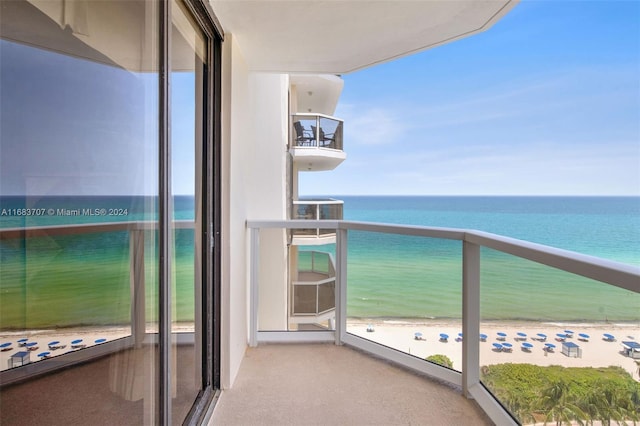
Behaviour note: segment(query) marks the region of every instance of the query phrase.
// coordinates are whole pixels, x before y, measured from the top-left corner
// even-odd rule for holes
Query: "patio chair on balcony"
[[[295,140],[297,146],[310,146],[315,139],[314,135],[310,131],[305,129],[301,123],[302,122],[296,121],[298,122],[294,122],[294,128],[296,135]]]
[[[325,133],[321,126],[319,129],[319,140],[320,146],[327,146],[332,144],[335,143],[335,133]],[[315,126],[311,126],[312,132],[315,136],[317,134],[317,130]]]

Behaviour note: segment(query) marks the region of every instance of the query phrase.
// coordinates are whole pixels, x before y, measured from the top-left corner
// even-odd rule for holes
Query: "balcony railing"
[[[292,212],[291,216],[293,220],[343,220],[343,214],[344,202],[340,200],[328,199],[323,200],[303,200],[293,201]],[[317,237],[329,235],[335,235],[335,230],[327,229],[311,228],[309,229],[297,229],[292,231],[293,237]]]
[[[556,361],[575,362],[579,359],[561,353],[562,342],[545,338],[544,333],[531,329],[528,341],[526,333],[514,331],[508,339],[513,341],[512,353],[497,353],[489,340],[503,339],[500,328],[508,320],[494,320],[495,329],[487,337],[485,311],[492,304],[516,310],[516,314],[526,317],[530,310],[534,318],[542,318],[546,327],[563,327],[563,320],[577,304],[581,304],[580,291],[567,294],[562,289],[564,280],[575,280],[586,289],[596,285],[602,300],[604,294],[616,294],[616,304],[611,308],[636,312],[640,302],[640,268],[577,253],[497,235],[472,230],[405,226],[342,221],[313,221],[313,227],[336,230],[336,315],[335,330],[315,331],[259,331],[258,326],[258,295],[260,291],[259,252],[260,229],[307,229],[309,221],[249,221],[247,225],[251,232],[250,344],[254,346],[260,342],[295,341],[328,341],[352,346],[461,387],[465,396],[473,398],[496,424],[534,423],[538,418],[522,419],[512,403],[499,394],[490,382],[485,383],[487,356],[500,357],[501,363],[510,363],[517,359],[532,359],[531,348],[544,355],[542,365],[552,365]],[[445,312],[437,316],[448,316],[449,326],[459,327],[461,333],[447,335],[441,329],[439,341],[431,335],[426,339],[411,326],[401,331],[404,336],[399,344],[388,343],[384,330],[376,329],[372,324],[354,324],[354,317],[367,322],[353,305],[361,301],[368,304],[372,317],[384,318],[387,300],[410,284],[401,278],[413,273],[418,277],[416,281],[437,282],[436,291],[423,297],[421,287],[406,289],[412,296],[395,302],[413,316],[412,309],[422,315],[425,325],[431,312]],[[508,279],[526,274],[538,277],[540,267],[553,272],[558,281],[525,286],[524,290],[516,289],[518,300],[515,306],[507,306],[502,294],[491,285],[493,278],[504,273],[507,262],[513,262]],[[427,348],[451,351],[461,359],[452,367],[446,367],[427,360],[418,352]],[[379,285],[370,287],[369,294],[361,294],[353,274],[360,273],[366,282],[375,282],[379,273],[387,268],[392,270],[392,278],[385,276]],[[617,364],[624,364],[629,371],[637,368],[628,352],[612,350]],[[626,325],[619,339],[628,340],[640,331],[636,317]],[[538,301],[557,298],[564,301],[561,311],[551,311]],[[557,419],[556,407],[539,414],[545,421]],[[574,344],[589,346],[587,333],[580,336],[576,332]],[[371,248],[380,244],[387,255],[382,257]],[[566,329],[557,340],[571,339]],[[445,293],[458,302],[450,303],[442,297]],[[613,325],[604,315],[603,324]],[[407,323],[405,318],[389,322]],[[591,335],[606,345],[604,338]],[[357,245],[361,248],[357,254],[352,249]],[[584,354],[580,362],[590,362]],[[584,300],[586,304],[600,302]],[[632,412],[626,419],[634,419]]]
[[[329,253],[314,251],[300,251],[298,259],[298,279],[292,282],[293,289],[292,312],[292,317],[303,317],[308,318],[313,317],[313,322],[321,322],[319,316],[328,313],[334,312],[335,308],[335,282],[336,278],[335,263],[332,257]]]
[[[339,119],[321,114],[304,113],[300,113],[292,116],[292,136],[291,147],[324,148],[343,151],[343,121]]]
[[[155,239],[149,234],[157,231],[158,222],[148,221],[121,221],[123,222],[79,224],[0,229],[0,240],[5,242],[56,237],[70,238],[75,237],[88,237],[93,234],[124,233],[128,235],[129,257],[128,261],[130,293],[130,318],[128,322],[120,323],[112,327],[118,336],[113,339],[88,340],[77,346],[68,345],[72,352],[52,350],[52,343],[40,342],[40,352],[51,350],[48,355],[37,358],[29,356],[29,361],[19,365],[4,364],[0,369],[0,382],[6,384],[79,363],[124,349],[148,343],[156,338],[153,322],[149,323],[149,315],[146,311],[145,302],[146,293],[149,292],[145,270],[145,246],[152,246]],[[173,229],[187,230],[194,228],[194,221],[177,220],[172,223]],[[176,341],[193,343],[194,337],[192,329],[184,333],[175,333]],[[7,351],[2,358],[10,356],[15,351]],[[87,324],[79,324],[78,329]],[[12,335],[20,330],[12,330]],[[88,328],[95,327],[91,323]],[[82,309],[92,309],[86,306]],[[27,332],[31,330],[21,330]]]

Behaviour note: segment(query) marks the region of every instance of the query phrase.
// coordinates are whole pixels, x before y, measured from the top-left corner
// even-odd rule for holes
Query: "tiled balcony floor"
[[[270,344],[248,349],[233,389],[223,391],[216,407],[210,424],[215,425],[435,425],[492,425],[491,421],[474,402],[465,398],[459,389],[413,372],[346,346],[336,346],[332,344]]]

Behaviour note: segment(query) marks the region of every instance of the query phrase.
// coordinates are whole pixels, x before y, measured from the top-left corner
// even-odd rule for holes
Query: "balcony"
[[[346,154],[343,149],[343,121],[333,117],[321,114],[305,113],[300,113],[292,116],[290,151],[300,171],[320,171],[333,170],[346,159]]]
[[[330,343],[400,365],[416,377],[429,376],[459,389],[459,394],[474,400],[494,424],[529,424],[559,421],[562,414],[575,421],[637,420],[639,383],[635,352],[629,350],[640,338],[640,268],[537,244],[473,230],[389,225],[343,221],[315,221],[314,227],[336,230],[335,325],[330,329],[260,330],[257,311],[261,282],[259,273],[252,273],[250,317],[250,358],[268,352],[272,345],[263,346],[259,343],[298,342]],[[257,264],[259,237],[262,229],[302,229],[310,227],[308,221],[249,221],[248,226],[252,234],[251,267]],[[500,375],[506,369],[519,369],[544,380],[530,383],[515,393],[502,382]],[[576,390],[583,395],[601,395],[600,401],[567,414],[566,406],[580,407],[583,402],[573,399]],[[345,362],[337,349],[331,365],[341,369]],[[287,410],[290,405],[288,401],[273,400],[271,406]],[[328,394],[344,389],[333,374],[328,373],[335,386]],[[375,380],[376,369],[356,373],[367,376],[364,381]],[[592,376],[593,382],[570,382],[579,375]],[[336,410],[353,409],[354,404],[337,402]],[[626,387],[609,387],[614,377],[623,381]],[[288,365],[287,357],[276,357],[273,362]],[[580,318],[585,311],[594,316],[588,320]],[[307,350],[324,351],[324,346],[317,345]],[[254,385],[260,380],[246,377],[246,381]],[[317,371],[316,364],[306,364],[307,369]],[[534,403],[527,399],[527,392],[536,397]],[[243,397],[236,387],[234,399]],[[331,397],[320,392],[323,402]],[[452,396],[451,401],[465,400]],[[226,412],[222,403],[221,416]]]
[[[344,202],[339,200],[329,199],[323,200],[303,200],[293,201],[292,212],[291,216],[293,220],[343,220],[343,214]],[[297,245],[317,245],[335,243],[335,230],[327,229],[311,228],[309,229],[299,229],[291,231],[292,237],[292,244]]]
[[[211,425],[342,425],[467,425],[480,426],[493,424],[472,401],[460,397],[460,390],[435,381],[348,347],[329,344],[297,344],[293,345],[264,345],[248,349],[233,388],[224,392],[213,413]]]
[[[327,321],[330,327],[335,317],[335,283],[336,277],[334,260],[329,253],[314,251],[299,251],[298,256],[298,272],[297,279],[292,281],[292,298],[289,322],[296,324],[319,324]]]

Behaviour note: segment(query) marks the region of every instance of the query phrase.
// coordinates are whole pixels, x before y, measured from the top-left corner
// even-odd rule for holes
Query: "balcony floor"
[[[216,407],[210,425],[310,425],[333,424],[366,425],[489,425],[493,424],[474,402],[465,398],[457,388],[400,367],[349,347],[330,344],[264,344],[256,348],[248,348],[233,389],[224,391]]]

